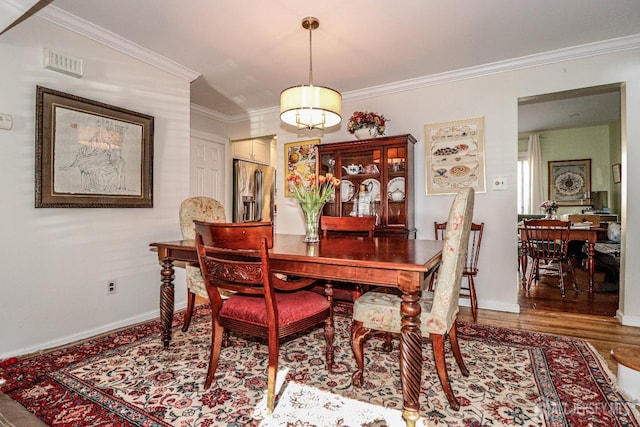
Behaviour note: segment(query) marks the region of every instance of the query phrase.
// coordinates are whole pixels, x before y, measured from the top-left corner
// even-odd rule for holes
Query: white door
[[[225,205],[226,197],[225,167],[226,169],[225,144],[193,136],[191,136],[190,159],[190,196],[205,196],[213,198]]]

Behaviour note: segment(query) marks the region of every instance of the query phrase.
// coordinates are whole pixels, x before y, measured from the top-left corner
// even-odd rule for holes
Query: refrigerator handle
[[[263,213],[263,203],[264,195],[263,174],[262,170],[256,169],[254,173],[255,191],[255,195],[256,205],[254,221],[261,221]]]

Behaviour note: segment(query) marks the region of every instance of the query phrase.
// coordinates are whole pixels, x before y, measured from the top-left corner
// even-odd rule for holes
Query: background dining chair
[[[456,196],[451,207],[443,246],[441,262],[434,292],[424,291],[419,301],[421,308],[420,318],[422,335],[431,339],[437,373],[449,403],[455,411],[461,406],[453,393],[446,368],[444,338],[448,336],[457,363],[463,375],[468,377],[469,373],[465,365],[458,345],[456,321],[459,310],[458,301],[468,243],[474,203],[474,191],[470,188],[463,188]],[[367,337],[375,330],[397,333],[401,332],[401,297],[393,294],[371,291],[364,294],[354,302],[351,336],[351,343],[358,369],[353,375],[353,384],[360,387],[363,381],[364,361],[364,344]]]
[[[375,216],[365,216],[359,217],[343,216],[339,217],[322,215],[320,218],[320,230],[324,239],[333,235],[363,236],[372,239],[375,228]],[[360,284],[355,284],[343,282],[334,282],[326,281],[325,287],[319,285],[314,288],[315,292],[322,293],[326,292],[328,284],[332,290],[334,299],[341,300],[353,301],[360,296],[367,287]]]
[[[223,335],[226,328],[268,340],[268,362],[267,407],[270,414],[274,406],[276,376],[278,368],[279,339],[306,330],[321,322],[325,322],[326,356],[327,368],[330,372],[333,362],[333,312],[331,299],[301,288],[309,286],[313,279],[279,280],[271,271],[268,251],[273,245],[273,228],[271,223],[262,222],[240,223],[211,223],[195,221],[198,258],[212,308],[212,342],[205,388],[210,388],[219,362]],[[223,304],[220,290],[234,291]]]
[[[461,290],[460,297],[469,298],[474,322],[477,322],[477,299],[475,287],[475,278],[478,272],[478,262],[484,227],[484,223],[477,224],[473,222],[471,225],[470,234],[463,274],[467,279],[467,286],[461,286]],[[442,223],[434,222],[435,240],[444,240],[446,230],[447,222]],[[437,276],[437,270],[431,277],[429,289],[431,292]]]
[[[360,217],[342,216],[332,216],[322,215],[320,218],[320,228],[324,238],[333,233],[342,234],[364,235],[370,238],[373,237],[373,233],[375,228],[375,216],[364,216]]]
[[[567,221],[543,219],[541,220],[524,220],[525,242],[527,254],[532,260],[532,264],[527,282],[527,290],[529,290],[533,280],[539,281],[540,270],[547,271],[556,271],[559,276],[559,284],[562,296],[565,296],[563,263],[568,264],[573,278],[574,291],[578,291],[574,267],[568,256],[568,246],[571,222]]]
[[[212,198],[206,197],[191,197],[182,202],[179,209],[179,217],[182,236],[183,240],[190,240],[195,239],[195,231],[194,220],[210,222],[226,222],[226,218],[224,208],[221,203]],[[199,265],[196,263],[186,265],[187,303],[187,307],[182,330],[186,332],[189,327],[194,308],[196,295],[206,300],[209,299]]]

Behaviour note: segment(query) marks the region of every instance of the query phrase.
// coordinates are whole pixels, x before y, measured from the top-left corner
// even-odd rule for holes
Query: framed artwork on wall
[[[583,205],[590,199],[591,187],[591,159],[582,159],[578,160],[550,161],[548,163],[549,173],[548,177],[549,187],[549,199],[556,201],[559,206],[570,206]]]
[[[38,86],[36,104],[36,159],[35,208],[153,208],[153,143],[154,117],[99,102]]]
[[[451,194],[456,192],[458,188],[471,187],[477,192],[485,192],[484,117],[466,119],[425,125],[426,195],[441,194]]]
[[[286,167],[286,172],[284,178],[285,197],[294,197],[294,190],[289,184],[290,182],[289,177],[292,175],[298,175],[304,182],[308,182],[311,176],[317,172],[317,151],[316,146],[320,143],[320,139],[309,140],[284,144],[284,164]]]
[[[612,165],[612,173],[613,183],[616,184],[620,184],[621,182],[621,163],[616,163]]]

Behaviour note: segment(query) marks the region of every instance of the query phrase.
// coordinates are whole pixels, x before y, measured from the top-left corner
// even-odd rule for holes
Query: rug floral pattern
[[[71,346],[24,359],[0,370],[0,376],[8,380],[2,390],[51,426],[256,426],[268,419],[262,401],[266,383],[267,345],[248,337],[233,335],[233,346],[223,349],[215,381],[209,390],[203,390],[210,343],[210,320],[208,306],[198,307],[189,332],[181,332],[182,312],[175,315],[172,345],[165,351],[159,339],[160,322],[152,321]],[[461,403],[460,411],[451,410],[434,369],[430,345],[425,343],[420,414],[425,425],[450,426],[513,425],[532,426],[638,426],[638,414],[617,388],[615,380],[598,354],[587,342],[579,339],[463,323],[459,323],[460,346],[470,373],[470,377],[462,377],[448,350],[447,364],[453,388]],[[280,364],[286,374],[283,390],[290,384],[299,384],[351,399],[391,409],[402,410],[398,342],[391,353],[382,352],[383,335],[373,335],[365,348],[365,383],[361,389],[352,387],[351,378],[355,365],[349,342],[350,316],[336,315],[335,372],[325,371],[322,328],[281,343]],[[314,425],[298,420],[287,420],[288,425]]]

